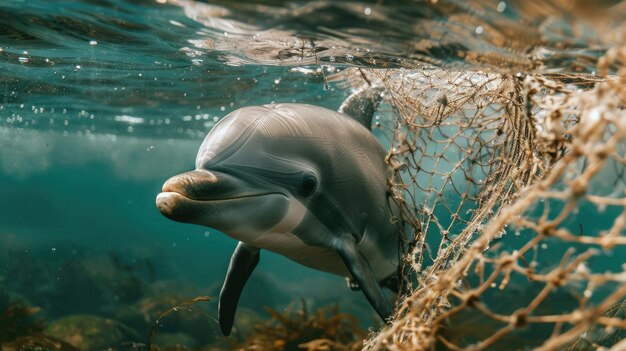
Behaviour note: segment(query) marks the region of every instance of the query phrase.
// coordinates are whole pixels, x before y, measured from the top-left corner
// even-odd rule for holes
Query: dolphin
[[[393,211],[389,205],[384,149],[364,125],[371,124],[371,119],[361,118],[361,122],[342,113],[313,105],[286,103],[241,108],[228,114],[209,132],[199,149],[194,170],[174,176],[165,182],[156,199],[157,206],[161,213],[172,220],[202,225],[216,229],[239,241],[232,255],[225,280],[219,296],[218,313],[219,324],[224,335],[230,335],[240,294],[259,260],[261,249],[270,250],[308,267],[346,277],[354,288],[361,289],[383,321],[391,315],[392,307],[380,288],[385,285],[396,292],[400,254],[398,226],[391,222]],[[345,110],[372,112],[365,108],[341,107]]]

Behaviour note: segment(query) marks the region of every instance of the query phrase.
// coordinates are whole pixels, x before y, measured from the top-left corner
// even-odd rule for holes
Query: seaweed
[[[36,307],[29,307],[21,301],[14,301],[7,306],[0,314],[0,345],[1,345],[7,342],[13,341],[19,337],[41,333],[43,332],[44,324],[42,320],[35,320],[31,317],[41,310]]]
[[[198,296],[198,297],[188,300],[182,303],[171,308],[164,312],[155,320],[149,333],[146,345],[146,350],[161,350],[158,346],[153,344],[153,340],[156,336],[158,331],[159,326],[161,326],[161,322],[172,313],[177,312],[181,310],[187,310],[191,311],[191,306],[198,302],[208,302],[212,299],[208,296]],[[213,318],[207,315],[209,319]]]
[[[363,345],[362,341],[367,335],[365,331],[359,327],[357,320],[349,314],[340,312],[338,305],[317,309],[313,312],[309,313],[307,306],[303,299],[301,309],[295,311],[290,307],[281,313],[268,307],[266,309],[270,316],[269,320],[264,323],[255,325],[253,332],[242,341],[231,346],[231,350],[279,350],[283,351],[298,350],[314,351],[319,350],[330,350],[345,351],[360,350]]]
[[[10,342],[1,345],[1,351],[54,351],[58,350],[67,351],[79,351],[79,349],[59,339],[43,334],[36,334],[38,335],[25,336],[21,336]]]
[[[79,350],[67,343],[56,338],[43,334],[45,324],[42,320],[34,319],[33,315],[39,312],[41,308],[28,306],[23,302],[18,300],[8,304],[0,314],[0,350],[5,351],[9,351],[18,350],[22,351],[35,350],[41,351],[54,350],[59,350],[74,351]]]

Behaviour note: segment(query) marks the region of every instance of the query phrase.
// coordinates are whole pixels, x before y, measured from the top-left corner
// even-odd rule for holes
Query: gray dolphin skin
[[[386,320],[393,308],[382,292],[381,285],[397,277],[399,258],[399,240],[398,227],[390,221],[392,215],[388,200],[385,153],[382,147],[365,126],[344,114],[316,106],[301,104],[275,104],[240,108],[227,115],[209,132],[198,151],[195,170],[177,175],[166,181],[156,199],[156,204],[161,213],[172,220],[197,224],[216,229],[239,241],[233,254],[219,298],[218,317],[222,333],[230,335],[238,301],[245,284],[258,262],[260,249],[270,250],[308,267],[346,277],[356,282],[380,317]]]

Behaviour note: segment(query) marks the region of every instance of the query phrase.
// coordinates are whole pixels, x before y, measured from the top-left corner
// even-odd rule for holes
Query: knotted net
[[[400,209],[399,221],[409,228],[404,264],[405,292],[400,297],[392,322],[365,344],[368,350],[419,350],[442,349],[461,350],[566,349],[581,350],[625,347],[626,245],[626,200],[624,170],[626,163],[626,48],[614,48],[599,62],[600,76],[550,75],[512,75],[476,72],[453,72],[433,69],[411,70],[356,70],[351,73],[354,86],[384,86],[384,99],[379,108],[378,127],[390,131],[388,163],[392,171],[389,179],[393,199]],[[622,68],[610,76],[607,67],[617,66]]]

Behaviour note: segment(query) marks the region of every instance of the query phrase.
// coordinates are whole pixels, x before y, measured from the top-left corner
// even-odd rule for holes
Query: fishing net
[[[390,131],[388,163],[392,171],[389,179],[393,200],[401,210],[397,220],[409,228],[404,262],[405,292],[400,296],[393,320],[367,342],[366,349],[414,350],[437,349],[465,350],[558,349],[621,349],[625,347],[626,277],[626,234],[626,200],[624,170],[626,163],[626,67],[626,48],[613,48],[599,62],[600,75],[530,75],[448,71],[433,69],[409,70],[351,70],[352,87],[384,86],[384,97],[375,126]],[[617,72],[608,72],[608,67],[621,67]]]

